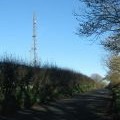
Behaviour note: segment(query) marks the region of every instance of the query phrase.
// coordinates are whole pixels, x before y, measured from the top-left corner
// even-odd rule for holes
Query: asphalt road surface
[[[68,99],[59,100],[56,102],[52,102],[48,104],[43,104],[39,106],[37,105],[33,107],[35,109],[33,110],[26,110],[18,111],[16,115],[10,118],[5,118],[7,117],[0,116],[0,120],[115,120],[113,117],[111,110],[111,98],[110,91],[106,89],[102,89],[94,91],[85,94],[77,95],[72,98]]]

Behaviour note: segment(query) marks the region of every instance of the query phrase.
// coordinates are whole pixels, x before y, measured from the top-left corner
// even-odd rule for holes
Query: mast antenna
[[[37,59],[38,55],[37,57],[37,40],[36,27],[37,21],[36,20],[36,16],[34,12],[33,17],[33,28],[32,39],[33,43],[32,48],[33,59],[32,63],[34,67],[37,66],[37,61],[38,63]]]

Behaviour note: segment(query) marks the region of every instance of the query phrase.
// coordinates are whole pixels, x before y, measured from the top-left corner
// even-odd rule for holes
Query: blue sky
[[[11,54],[14,56],[19,57],[28,61],[31,59],[29,50],[31,49],[32,43],[32,20],[33,12],[35,11],[37,18],[37,39],[39,49],[38,53],[39,57],[43,64],[44,63],[48,62],[51,64],[55,64],[61,67],[65,68],[69,68],[90,76],[93,73],[97,73],[101,75],[105,75],[105,71],[104,68],[102,64],[102,58],[104,55],[104,51],[100,45],[96,44],[92,44],[92,45],[85,39],[89,39],[88,38],[77,36],[75,33],[78,26],[78,23],[75,18],[73,14],[73,11],[78,8],[78,3],[81,8],[82,8],[82,4],[81,6],[78,0],[1,0],[0,3],[0,13],[1,17],[0,24],[0,56],[2,56],[7,53],[7,54]]]

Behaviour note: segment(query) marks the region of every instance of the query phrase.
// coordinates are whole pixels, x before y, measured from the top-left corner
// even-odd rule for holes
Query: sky
[[[79,36],[75,34],[78,26],[78,22],[73,14],[76,10],[80,7],[84,9],[78,0],[0,0],[0,19],[1,17],[0,24],[0,56],[2,57],[7,54],[8,55],[12,55],[13,57],[20,58],[24,60],[29,61],[31,60],[31,55],[30,51],[32,47],[32,19],[34,11],[36,15],[37,26],[36,28],[38,52],[39,59],[43,65],[43,63],[46,63],[56,65],[59,67],[65,68],[77,71],[89,76],[94,73],[97,73],[103,76],[107,73],[104,67],[103,62],[104,52],[105,52],[101,46],[95,42],[96,43],[92,43],[87,40],[90,38]]]

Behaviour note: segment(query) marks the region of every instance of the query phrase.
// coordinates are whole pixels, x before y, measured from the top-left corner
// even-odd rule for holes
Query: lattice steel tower
[[[38,57],[37,52],[37,40],[36,27],[36,23],[37,25],[36,20],[36,16],[34,12],[33,17],[33,33],[32,38],[33,42],[32,49],[32,58],[33,56],[32,60],[32,64],[33,66],[37,66],[38,60],[37,62]]]

